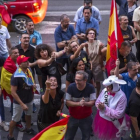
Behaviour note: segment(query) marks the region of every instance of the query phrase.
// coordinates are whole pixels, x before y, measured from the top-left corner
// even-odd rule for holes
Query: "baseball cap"
[[[140,87],[140,77],[138,77],[136,82],[136,86],[139,87]]]
[[[18,65],[19,65],[24,62],[29,61],[27,60],[31,57],[27,57],[23,55],[19,55],[21,56],[18,56],[17,61]]]

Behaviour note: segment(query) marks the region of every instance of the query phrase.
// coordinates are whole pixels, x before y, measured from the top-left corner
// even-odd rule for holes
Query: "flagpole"
[[[116,19],[117,15],[116,17],[117,12],[116,14],[117,11],[116,2],[117,1],[113,0],[114,2],[114,8],[115,6],[114,11],[114,15],[115,23],[114,21],[115,26],[114,24],[115,28],[115,36],[117,41],[116,46],[116,50],[117,60],[118,58],[118,40],[117,35],[117,31],[116,27],[117,29],[116,23]]]

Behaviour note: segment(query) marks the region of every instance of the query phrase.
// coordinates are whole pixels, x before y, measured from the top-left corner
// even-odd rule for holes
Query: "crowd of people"
[[[30,20],[26,20],[26,31],[22,33],[19,43],[15,46],[12,46],[10,42],[10,35],[6,27],[2,25],[2,18],[0,15],[0,55],[1,77],[0,106],[0,114],[2,122],[0,124],[7,133],[8,131],[7,140],[15,140],[13,133],[16,126],[20,130],[32,135],[37,134],[32,127],[31,115],[37,111],[36,107],[33,101],[35,93],[40,94],[40,106],[36,118],[39,133],[42,130],[60,119],[60,115],[65,104],[69,112],[70,116],[65,136],[65,140],[73,140],[79,127],[82,135],[82,140],[90,140],[91,131],[95,136],[101,140],[118,140],[122,139],[126,132],[131,128],[131,132],[130,136],[135,140],[140,140],[140,134],[140,76],[139,72],[140,66],[140,8],[137,4],[137,0],[116,0],[116,3],[120,6],[119,13],[119,22],[124,41],[119,47],[118,54],[118,58],[115,63],[116,67],[110,71],[110,76],[106,74],[105,64],[106,50],[106,45],[101,42],[98,38],[99,32],[101,35],[100,26],[102,20],[99,9],[95,6],[92,5],[92,0],[84,0],[84,5],[77,10],[74,19],[75,25],[73,26],[69,24],[70,20],[69,16],[65,14],[60,16],[60,24],[55,30],[54,35],[56,50],[47,44],[43,44],[42,38],[39,32],[34,29],[34,23]],[[11,101],[11,117],[10,126],[6,125],[3,99],[7,99],[8,96]],[[65,79],[66,87],[65,91],[61,89],[62,82],[61,80],[63,75],[67,74]],[[35,74],[37,75],[40,91],[37,91],[36,86]],[[97,112],[95,116],[92,115],[92,111],[95,104]],[[136,56],[132,51],[136,45]],[[105,89],[101,90],[101,85],[102,83]],[[22,121],[26,123],[25,128],[22,124]],[[66,101],[64,105],[64,97]]]

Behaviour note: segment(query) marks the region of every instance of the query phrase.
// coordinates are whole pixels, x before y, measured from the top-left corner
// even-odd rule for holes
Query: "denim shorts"
[[[28,109],[28,110],[25,111],[25,110],[22,109],[21,105],[13,103],[13,113],[12,120],[16,122],[18,122],[22,119],[21,118],[23,111],[25,112],[25,115],[29,115],[29,117],[32,113],[32,111],[33,101],[29,102],[31,103],[24,103],[27,105]]]

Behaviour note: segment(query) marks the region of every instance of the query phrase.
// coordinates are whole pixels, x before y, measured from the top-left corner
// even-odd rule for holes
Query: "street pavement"
[[[78,8],[83,4],[83,0],[49,0],[49,4],[47,14],[46,12],[46,16],[43,22],[39,24],[35,25],[35,30],[39,31],[41,34],[43,39],[43,43],[46,43],[53,47],[55,50],[54,32],[55,28],[60,24],[59,19],[60,15],[65,13],[69,15],[71,22],[72,26],[74,24],[73,19],[75,13],[77,9]],[[106,45],[107,43],[108,30],[109,18],[109,12],[110,8],[111,0],[94,0],[93,4],[99,8],[101,12],[102,18],[102,22],[100,26],[100,30],[98,38],[100,40]],[[39,109],[40,100],[40,96],[39,95],[35,95],[34,103],[36,104],[37,108],[37,112],[32,115],[32,121],[34,122],[33,126],[32,126],[34,130],[38,132],[37,127],[36,121],[37,117],[37,113]],[[11,24],[8,28],[9,32],[10,30],[11,40],[10,38],[13,47],[14,46],[18,44],[20,38],[20,34],[17,33],[12,29]],[[16,139],[17,140],[29,140],[34,136],[31,136],[25,133],[21,132],[20,132],[16,129],[15,128],[14,135]],[[10,123],[8,122],[11,120],[10,105],[10,100],[8,99],[5,101],[4,102],[5,110],[6,122]],[[0,126],[0,140],[6,140],[8,132],[4,132],[2,128]],[[75,140],[81,140],[81,132],[82,131],[78,130],[75,137]],[[62,84],[63,82],[62,89],[65,90],[65,76],[63,76],[62,79]],[[124,139],[125,140],[132,140],[129,138],[129,134],[130,132],[129,131]],[[68,114],[68,109],[65,107],[64,106],[63,112],[67,114]],[[95,116],[96,112],[97,111],[95,107],[93,107],[93,117]],[[93,136],[89,139],[92,140],[99,140],[94,136]],[[133,48],[134,53],[135,52],[135,48]]]

